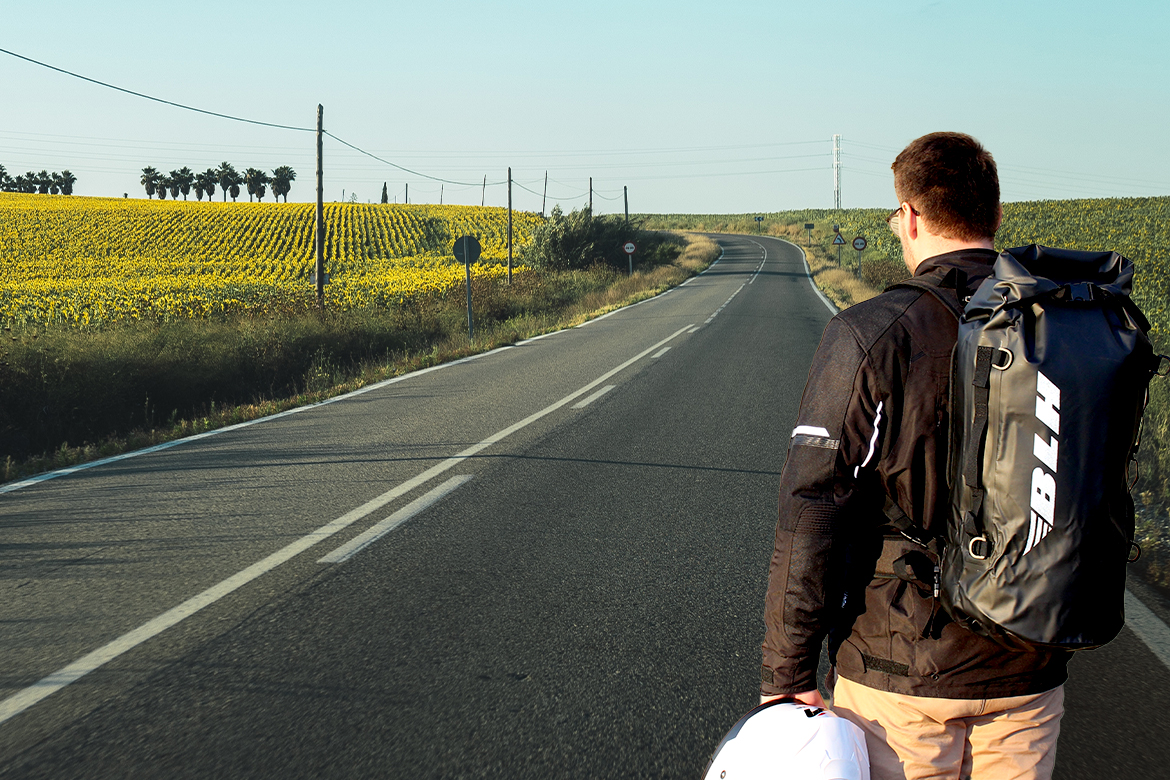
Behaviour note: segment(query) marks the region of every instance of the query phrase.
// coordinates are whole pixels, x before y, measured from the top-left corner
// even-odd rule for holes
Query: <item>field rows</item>
[[[29,324],[109,325],[123,320],[189,318],[307,308],[313,303],[313,204],[202,203],[0,194],[0,260],[5,272],[0,282],[0,323]],[[450,254],[453,238],[466,234],[478,236],[484,252],[473,272],[476,276],[500,278],[507,255],[507,219],[505,209],[448,206],[328,204],[325,208],[326,234],[327,306],[344,309],[399,304],[420,295],[440,292],[463,280],[464,270]],[[540,215],[520,211],[514,214],[514,245],[525,244]]]

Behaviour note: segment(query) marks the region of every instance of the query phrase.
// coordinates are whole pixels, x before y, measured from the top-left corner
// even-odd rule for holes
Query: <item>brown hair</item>
[[[936,132],[921,137],[911,142],[897,157],[892,165],[895,192],[900,202],[909,202],[928,222],[932,233],[948,239],[975,240],[994,237],[998,227],[1000,192],[996,164],[990,153],[974,138],[966,134],[950,132]]]

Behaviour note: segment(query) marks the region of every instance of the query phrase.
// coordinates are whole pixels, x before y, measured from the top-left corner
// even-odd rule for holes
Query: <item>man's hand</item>
[[[821,695],[816,688],[810,691],[789,696],[802,704],[817,708],[827,709],[826,705]],[[761,695],[760,703],[763,704],[774,700],[788,697],[784,695],[765,696]]]

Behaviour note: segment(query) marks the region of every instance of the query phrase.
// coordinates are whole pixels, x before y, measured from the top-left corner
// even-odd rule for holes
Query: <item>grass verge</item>
[[[6,331],[0,358],[0,479],[5,482],[150,446],[327,399],[393,377],[578,324],[615,309],[653,297],[705,269],[718,255],[718,245],[703,236],[678,234],[679,254],[670,262],[639,269],[631,276],[603,265],[584,270],[516,274],[512,287],[489,279],[473,283],[475,339],[468,339],[463,287],[395,309],[313,313],[307,315],[141,324],[91,331],[28,328]]]

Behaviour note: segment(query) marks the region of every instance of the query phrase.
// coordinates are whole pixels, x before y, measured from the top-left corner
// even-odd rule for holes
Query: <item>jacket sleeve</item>
[[[881,495],[873,467],[882,454],[883,414],[889,404],[876,386],[877,377],[851,326],[837,317],[829,322],[812,362],[782,475],[777,525],[766,599],[761,689],[763,695],[792,694],[815,689],[820,646],[834,619],[844,607],[847,543],[857,524],[881,515],[876,497]]]

